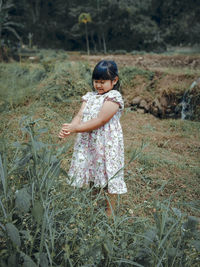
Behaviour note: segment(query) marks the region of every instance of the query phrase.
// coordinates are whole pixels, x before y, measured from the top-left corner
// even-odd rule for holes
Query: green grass
[[[1,235],[0,256],[0,266],[13,266],[21,264],[25,261],[27,266],[39,266],[39,263],[48,266],[140,266],[149,267],[162,266],[166,267],[179,266],[188,266],[197,267],[199,260],[199,244],[200,240],[198,227],[199,207],[198,195],[199,173],[199,157],[200,123],[196,122],[177,120],[159,120],[154,118],[149,114],[138,114],[127,108],[122,118],[122,122],[126,120],[124,127],[125,151],[126,160],[125,177],[128,187],[128,194],[118,197],[117,207],[112,219],[108,219],[105,214],[105,203],[107,196],[102,192],[93,197],[90,188],[80,189],[74,189],[66,183],[66,171],[72,155],[74,137],[72,135],[65,144],[58,141],[57,134],[62,123],[71,119],[78,109],[81,103],[80,97],[90,86],[91,69],[89,63],[79,62],[72,63],[65,59],[61,62],[57,62],[56,58],[52,54],[51,60],[38,64],[24,63],[20,65],[15,63],[2,64],[1,69],[12,76],[10,80],[2,74],[0,82],[2,101],[6,99],[8,92],[4,91],[13,83],[12,95],[15,96],[18,89],[23,92],[19,100],[19,105],[2,112],[0,131],[3,138],[0,143],[0,231]],[[129,79],[133,75],[144,75],[144,79],[149,79],[151,73],[130,68],[130,72],[124,71],[124,79]],[[40,81],[33,79],[36,71],[44,70],[46,77]],[[30,103],[26,104],[26,96],[30,97],[31,93],[35,93],[30,99]],[[59,161],[65,162],[64,167]]]
[[[199,242],[197,229],[198,219],[194,217],[189,217],[173,206],[171,198],[165,200],[161,202],[154,199],[139,204],[132,208],[128,205],[122,204],[119,196],[117,208],[111,220],[105,216],[105,201],[107,196],[100,191],[96,196],[92,194],[92,189],[74,189],[65,183],[65,173],[60,169],[59,159],[66,155],[68,148],[67,144],[53,149],[52,144],[45,144],[37,137],[45,130],[37,132],[34,125],[40,123],[27,118],[21,122],[22,131],[28,134],[29,138],[27,142],[14,144],[16,149],[11,156],[12,160],[7,160],[7,154],[10,148],[2,141],[0,149],[1,197],[0,205],[1,227],[3,227],[1,249],[1,266],[26,262],[33,267],[45,262],[52,266],[81,266],[85,265],[106,266],[122,266],[128,264],[138,266],[172,266],[183,265],[197,266],[198,258],[198,246]],[[142,208],[146,210],[153,209],[153,218],[135,217],[133,213]],[[140,151],[134,151],[132,160],[140,156]],[[183,228],[186,234],[179,235]],[[192,256],[186,257],[192,251]]]
[[[45,71],[41,65],[23,64],[13,63],[5,64],[1,63],[0,66],[0,101],[4,103],[5,108],[8,108],[8,106],[13,107],[22,103],[26,101],[31,97],[33,97],[36,91],[36,86],[44,79],[46,75]]]
[[[190,47],[174,47],[168,48],[168,52],[167,50],[166,54],[173,55],[193,55],[200,54],[200,46],[198,45]]]
[[[130,86],[133,81],[135,77],[135,76],[139,75],[144,77],[148,80],[152,80],[154,76],[154,72],[148,70],[144,70],[139,68],[127,66],[123,68],[122,68],[120,72],[120,78],[122,87],[125,87]]]

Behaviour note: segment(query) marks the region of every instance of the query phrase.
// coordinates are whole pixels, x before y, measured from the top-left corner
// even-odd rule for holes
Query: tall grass
[[[146,70],[134,67],[127,66],[123,68],[122,68],[120,72],[120,79],[122,87],[125,88],[129,87],[133,85],[134,78],[138,75],[145,77],[148,80],[152,80],[155,74],[151,71],[150,70]]]
[[[44,68],[38,64],[34,65],[32,64],[28,64],[10,63],[6,64],[0,63],[0,99],[2,107],[0,108],[8,109],[9,107],[13,108],[15,106],[28,101],[31,96],[34,96],[35,92],[35,87],[46,75]]]
[[[50,103],[54,101],[64,103],[70,101],[70,97],[79,97],[91,89],[91,70],[87,63],[76,62],[72,63],[67,60],[67,55],[63,52],[47,51],[49,52],[41,51],[40,56],[40,63],[23,62],[19,63],[0,63],[0,111],[7,111],[19,105],[23,105],[32,101],[36,98],[46,104]]]
[[[198,218],[190,217],[173,207],[170,199],[162,202],[154,201],[154,218],[151,222],[148,218],[135,217],[121,208],[119,197],[117,208],[111,219],[107,218],[105,211],[105,204],[106,196],[101,190],[94,195],[94,188],[75,189],[66,184],[67,175],[60,165],[60,161],[68,152],[68,143],[64,146],[57,146],[41,142],[40,134],[46,130],[42,128],[39,132],[34,129],[39,122],[31,120],[25,117],[20,124],[22,131],[30,137],[22,143],[16,141],[10,148],[7,142],[1,141],[0,154],[0,173],[1,177],[0,194],[0,219],[1,239],[0,266],[15,266],[19,265],[28,266],[127,266],[197,266],[199,259],[200,236],[198,230]],[[137,159],[141,155],[138,151],[133,151],[131,160]]]

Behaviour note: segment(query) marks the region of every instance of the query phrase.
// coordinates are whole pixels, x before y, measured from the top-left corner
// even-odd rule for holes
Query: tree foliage
[[[14,3],[12,1],[0,0],[0,41],[2,36],[2,35],[7,32],[14,34],[17,39],[20,40],[20,37],[15,28],[18,26],[22,26],[20,24],[12,20],[12,18],[9,13],[10,10],[14,7]]]
[[[92,22],[91,17],[89,13],[82,13],[80,14],[78,19],[79,23],[84,23],[85,25],[85,33],[86,37],[87,51],[88,55],[90,54],[89,41],[88,37],[88,33],[87,24],[91,22],[91,20]]]
[[[146,50],[148,51],[164,49],[166,45],[195,44],[200,43],[200,6],[198,0],[193,0],[189,1],[183,0],[168,0],[164,1],[154,0],[64,0],[23,0],[19,1],[5,0],[0,0],[0,34],[5,41],[10,40],[15,43],[20,36],[24,43],[28,44],[28,37],[31,33],[33,37],[33,44],[41,47],[60,48],[68,50],[85,50],[85,36],[87,40],[87,47],[96,52],[123,49],[128,51],[139,50]],[[90,14],[90,21],[84,24],[79,23],[80,14]],[[24,28],[16,28],[23,23]]]

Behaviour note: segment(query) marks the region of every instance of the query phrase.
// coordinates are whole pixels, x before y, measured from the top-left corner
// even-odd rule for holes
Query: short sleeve
[[[87,102],[91,95],[91,92],[87,92],[83,97],[82,95],[82,101],[83,101]]]
[[[120,109],[124,109],[124,102],[122,96],[119,91],[115,90],[110,90],[112,91],[109,91],[104,101],[111,101],[116,103],[119,104],[120,108]]]

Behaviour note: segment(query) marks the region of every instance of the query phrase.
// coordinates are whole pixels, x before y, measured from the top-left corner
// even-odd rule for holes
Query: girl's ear
[[[117,75],[113,81],[114,85],[116,85],[119,79],[119,77]]]

